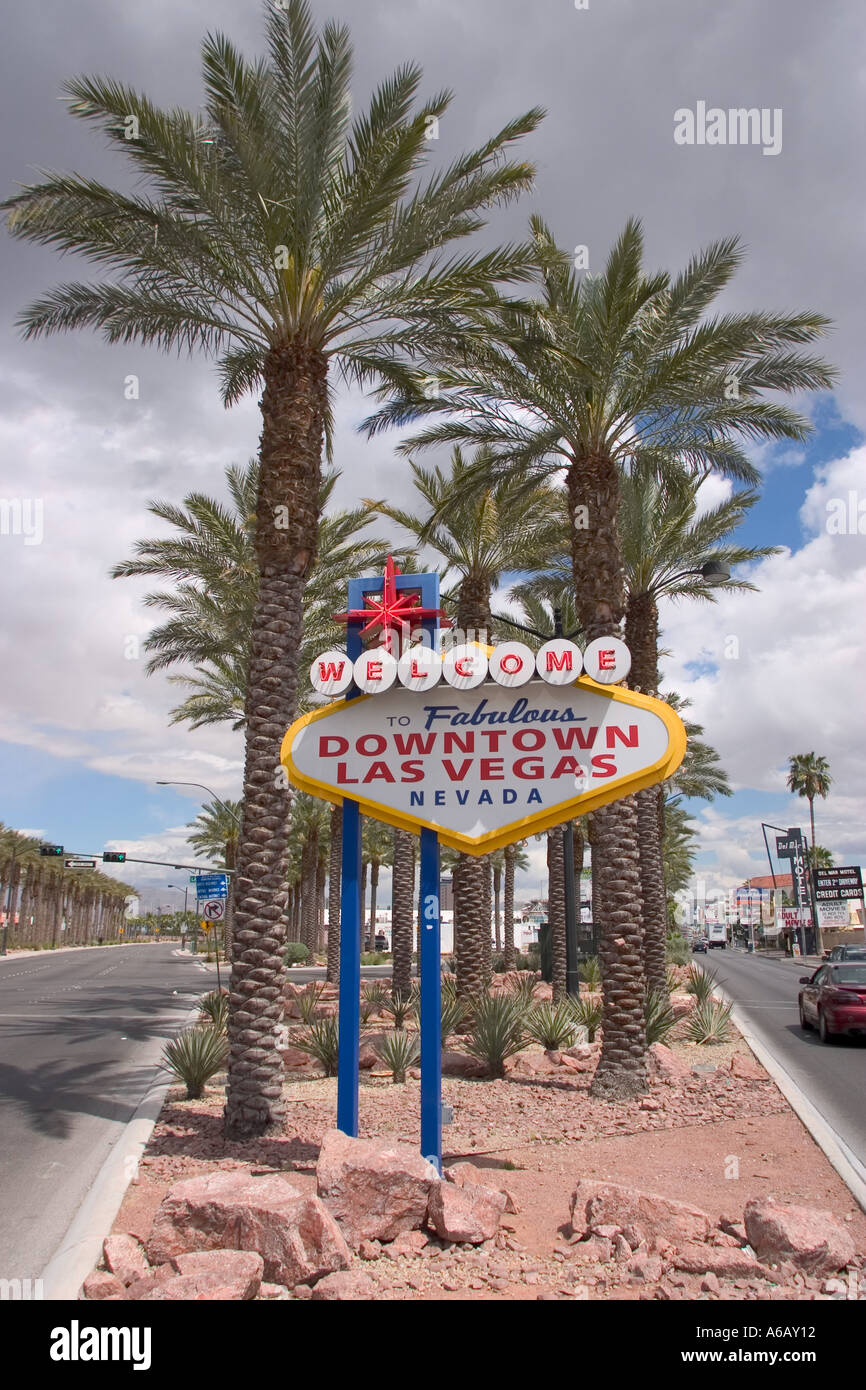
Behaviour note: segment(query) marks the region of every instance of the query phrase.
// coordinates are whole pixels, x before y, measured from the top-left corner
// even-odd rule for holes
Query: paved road
[[[716,976],[747,1019],[751,1028],[825,1119],[864,1165],[866,1165],[866,1043],[857,1039],[839,1039],[827,1046],[820,1043],[816,1033],[800,1029],[797,999],[800,976],[813,973],[815,966],[801,961],[766,957],[729,950],[711,952],[700,958]]]
[[[183,1023],[195,997],[210,987],[210,978],[192,959],[175,955],[173,946],[161,944],[26,955],[0,961],[0,1278],[37,1278],[56,1250],[109,1151],[156,1078],[156,1067],[165,1041]]]

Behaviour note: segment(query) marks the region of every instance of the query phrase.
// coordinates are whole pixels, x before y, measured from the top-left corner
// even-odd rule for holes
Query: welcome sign
[[[333,802],[357,800],[363,812],[379,820],[415,832],[424,827],[437,831],[441,842],[471,855],[482,855],[671,777],[685,754],[686,736],[682,721],[666,703],[584,677],[569,685],[553,685],[537,678],[515,689],[488,681],[467,689],[443,685],[416,693],[396,685],[382,694],[339,701],[296,720],[284,739],[281,758],[292,784]]]

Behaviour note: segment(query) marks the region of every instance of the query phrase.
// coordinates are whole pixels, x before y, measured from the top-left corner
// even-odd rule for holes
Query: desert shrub
[[[688,1018],[686,1034],[689,1039],[699,1045],[716,1045],[728,1042],[730,1035],[730,1017],[732,1004],[710,998],[698,1001]]]
[[[579,967],[580,978],[586,984],[588,991],[595,992],[601,988],[601,970],[598,956],[588,956]]]
[[[695,996],[697,1002],[704,1002],[711,997],[715,979],[711,973],[693,964],[689,969],[686,987],[687,992]]]
[[[528,975],[524,975],[519,979],[514,981],[512,991],[514,997],[518,999],[525,1008],[530,1008],[534,1002],[534,993],[537,982],[533,974]]]
[[[528,1040],[525,1027],[526,1008],[514,994],[495,996],[480,996],[471,1002],[472,1017],[471,1035],[466,1045],[470,1053],[487,1063],[493,1077],[504,1076],[504,1064],[507,1058],[522,1050]]]
[[[526,1031],[530,1038],[539,1043],[547,1050],[559,1050],[571,1046],[575,1041],[578,1026],[570,1006],[564,1001],[556,1004],[542,1002],[533,1007],[526,1016]]]
[[[587,1029],[588,1038],[590,1042],[594,1041],[597,1030],[601,1026],[602,1016],[602,1006],[601,1001],[569,996],[568,1004],[576,1024]]]
[[[207,994],[199,1001],[200,1015],[199,1026],[211,1026],[221,1033],[227,1033],[228,1015],[228,992],[224,990],[214,990]]]
[[[412,992],[407,995],[392,990],[388,1002],[384,1007],[386,1011],[393,1018],[394,1028],[398,1030],[403,1030],[407,1018],[414,1008],[414,1002]]]
[[[333,1016],[314,1022],[305,1037],[294,1037],[292,1041],[294,1046],[310,1055],[322,1065],[326,1076],[331,1077],[337,1074],[339,1055],[339,1029],[337,1017]]]
[[[213,1027],[195,1027],[186,1030],[166,1044],[162,1056],[161,1066],[178,1080],[186,1085],[186,1099],[200,1098],[208,1081],[224,1067],[228,1053],[228,1042],[226,1036]]]
[[[418,1036],[396,1029],[385,1037],[378,1049],[378,1054],[391,1073],[393,1084],[405,1083],[406,1072],[409,1067],[415,1065],[420,1055],[420,1042]]]
[[[690,963],[692,954],[688,943],[678,930],[668,933],[666,940],[666,958],[669,963],[679,965],[686,965]]]
[[[385,964],[391,959],[390,953],[372,951],[374,952],[362,952],[360,959],[361,966],[373,966]]]
[[[324,992],[324,985],[320,983],[313,983],[302,993],[296,996],[295,1000],[302,1020],[306,1024],[312,1024],[315,1020],[315,1013]]]
[[[466,1017],[466,1004],[455,995],[446,999],[443,995],[441,1010],[441,1026],[442,1046],[446,1045],[448,1037],[459,1032],[464,1024]]]
[[[387,1011],[391,1001],[389,992],[385,986],[378,982],[367,982],[362,985],[361,998],[361,1021],[365,1025],[374,1014],[380,1014]]]
[[[289,967],[295,965],[307,963],[310,954],[309,949],[306,945],[300,942],[288,942],[285,948],[284,955],[285,966]]]
[[[666,980],[668,993],[672,993],[680,987],[680,982],[676,967],[668,965],[666,969]]]
[[[674,1026],[676,1021],[669,997],[665,990],[653,990],[648,993],[645,1012],[647,1044],[663,1043]]]

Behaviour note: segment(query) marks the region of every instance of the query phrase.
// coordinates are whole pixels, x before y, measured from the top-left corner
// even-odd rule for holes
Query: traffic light
[[[40,845],[40,854],[45,857],[62,857],[64,854],[64,847],[61,845]]]
[[[105,851],[102,856],[103,863],[126,863],[126,852]]]

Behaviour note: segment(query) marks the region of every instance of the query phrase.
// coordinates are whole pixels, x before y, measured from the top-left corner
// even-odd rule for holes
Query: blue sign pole
[[[342,834],[341,908],[337,1128],[351,1137],[358,1137],[359,1097],[360,977],[362,915],[361,892],[361,817],[358,803],[347,799],[343,801]]]
[[[441,1024],[440,855],[438,835],[434,830],[423,828],[421,834],[420,879],[421,918],[419,933],[419,945],[421,988],[421,1153],[442,1173],[442,1111],[441,1088],[442,1063]]]

